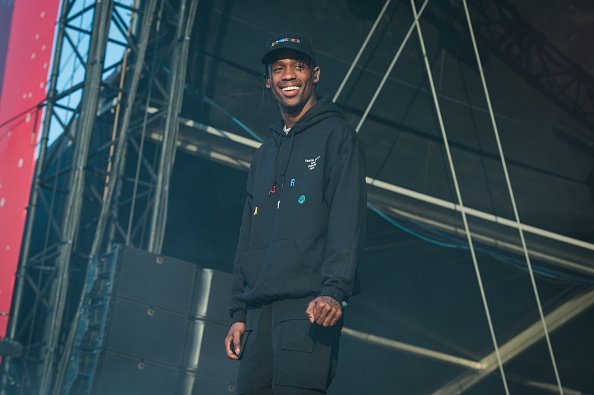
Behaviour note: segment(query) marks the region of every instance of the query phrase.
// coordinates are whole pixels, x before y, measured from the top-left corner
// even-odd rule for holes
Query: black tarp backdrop
[[[320,94],[333,95],[374,21],[367,16],[360,16],[350,2],[304,2],[298,7],[287,1],[271,2],[203,1],[192,42],[195,50],[188,77],[192,87],[212,98],[253,129],[265,136],[268,125],[278,116],[263,91],[259,59],[263,43],[272,33],[287,29],[302,30],[313,38],[322,72]],[[507,67],[501,60],[484,50],[483,59],[493,103],[523,222],[587,240],[593,240],[591,223],[593,219],[591,174],[594,167],[591,148],[572,139],[571,128],[585,133],[583,128]],[[418,40],[414,33],[361,130],[361,137],[368,148],[369,175],[420,192],[450,200],[454,197],[449,180],[449,171],[443,157],[443,146],[419,51]],[[512,214],[483,93],[468,36],[431,24],[431,15],[441,11],[440,2],[430,2],[422,26],[463,193],[468,206],[508,217]],[[356,124],[374,92],[411,23],[411,13],[408,1],[397,1],[392,3],[369,44],[338,102],[346,112],[347,118]],[[231,130],[238,129],[228,119],[205,104],[186,101],[184,108],[187,113],[200,116],[201,121]]]
[[[273,101],[263,89],[259,59],[263,43],[271,34],[284,30],[299,30],[312,37],[322,71],[319,94],[334,94],[384,2],[377,1],[239,1],[201,0],[192,40],[187,93],[182,116],[247,137],[251,137],[227,117],[199,98],[203,93],[266,139],[268,125],[279,117]],[[364,291],[350,303],[346,327],[477,361],[493,351],[471,258],[463,239],[450,240],[444,235],[431,237],[448,241],[449,248],[410,235],[369,211],[369,226],[359,272]],[[575,136],[592,136],[590,132],[491,53],[486,43],[478,40],[521,219],[525,223],[587,241],[594,241],[593,179],[594,167],[592,147]],[[444,25],[440,13],[444,5],[460,10],[460,2],[431,1],[421,22],[463,196],[467,206],[509,219],[514,218],[468,35],[456,21]],[[368,175],[408,189],[450,201],[456,199],[415,31],[359,133],[368,155]],[[180,152],[175,166],[164,254],[231,272],[244,197],[246,172]],[[468,369],[366,343],[344,335],[339,373],[331,394],[429,394]],[[497,336],[500,346],[539,319],[523,257],[480,245],[478,258]],[[393,1],[338,101],[352,125],[357,124],[412,21],[409,1]],[[566,387],[593,393],[592,368],[594,316],[590,310],[551,335],[562,380]],[[506,365],[511,393],[532,394],[550,393],[527,384],[528,380],[554,384],[555,380],[546,347],[542,341]],[[568,277],[544,271],[551,266],[535,260],[539,275],[536,279],[546,313],[591,285],[586,278]],[[560,18],[569,18],[578,10],[550,1],[540,5],[530,1],[520,1],[523,19],[534,18],[534,10],[555,4]],[[466,393],[493,394],[504,392],[497,370]],[[400,221],[400,226],[419,230],[418,224]],[[580,34],[567,29],[566,36]]]

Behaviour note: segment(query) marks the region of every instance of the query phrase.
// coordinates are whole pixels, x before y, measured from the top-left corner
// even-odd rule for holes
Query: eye
[[[282,67],[280,66],[274,66],[272,69],[273,72],[277,72],[282,71]]]

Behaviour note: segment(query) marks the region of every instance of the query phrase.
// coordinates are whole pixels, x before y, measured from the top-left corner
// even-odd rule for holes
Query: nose
[[[287,80],[291,80],[296,78],[296,75],[292,67],[288,67],[284,69],[282,76],[282,80],[286,81]]]

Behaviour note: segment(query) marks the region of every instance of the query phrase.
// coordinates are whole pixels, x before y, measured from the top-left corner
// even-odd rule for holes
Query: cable
[[[263,139],[237,118],[231,114],[226,110],[207,96],[202,96],[203,100],[208,104],[228,117],[229,119],[240,127],[259,142],[263,142]]]
[[[536,273],[548,279],[579,284],[594,285],[594,279],[582,277],[561,271],[542,267],[535,267],[535,273]],[[525,272],[527,272],[526,266],[524,261],[502,253],[495,249],[480,246],[475,246],[475,250],[490,255],[490,256],[507,264],[512,264],[517,268],[521,269]],[[454,248],[465,249],[469,249],[468,245],[458,238],[447,233],[431,227],[421,222],[411,220],[410,222],[443,239],[450,242]],[[436,241],[443,244],[448,244],[442,240],[437,240],[425,235],[426,241],[437,245]],[[399,223],[400,227],[406,227]],[[448,247],[447,245],[443,247]]]
[[[425,0],[419,11],[417,16],[415,10],[415,19],[409,29],[396,53],[376,90],[365,111],[356,128],[356,131],[359,132],[368,115],[384,85],[392,71],[404,48],[408,42],[416,24],[418,20],[424,11],[429,1],[430,0]]]
[[[403,231],[427,242],[436,245],[443,247],[452,248],[464,248],[459,245],[450,243],[443,242],[431,239],[423,235],[400,224],[383,212],[376,207],[372,204],[368,202],[367,205],[369,209],[370,209],[378,215],[383,219],[392,225]]]
[[[394,227],[430,244],[445,248],[465,250],[469,250],[469,245],[457,237],[433,228],[421,222],[410,220],[408,221],[414,225],[422,228],[431,235],[424,234],[417,230],[413,229],[409,226],[399,222],[371,203],[368,202],[367,207],[384,220]],[[555,270],[541,266],[536,266],[533,271],[538,275],[547,280],[558,282],[568,283],[576,285],[594,285],[594,280],[578,276],[561,271]],[[505,254],[488,247],[479,246],[475,246],[475,251],[486,254],[497,260],[521,270],[527,272],[526,266],[524,261]],[[440,240],[436,238],[446,239]]]
[[[38,102],[37,104],[33,105],[11,117],[6,120],[1,122],[0,124],[0,128],[4,127],[5,126],[19,118],[23,116],[31,113],[35,110],[38,110],[46,105],[47,99],[47,97]]]
[[[460,207],[464,207],[455,169],[444,124],[430,67],[424,41],[414,0],[410,0],[412,10],[414,17],[414,24],[416,28],[422,52],[424,62],[439,123],[440,129],[442,134],[453,181],[456,192],[458,203]],[[485,293],[473,243],[470,233],[468,222],[466,217],[466,213],[462,210],[462,218],[474,266],[487,320],[497,359],[498,364],[506,394],[509,395],[509,390],[497,341]]]
[[[265,140],[255,132],[236,117],[227,111],[227,110],[210,98],[202,94],[199,90],[195,88],[190,86],[186,86],[186,90],[191,94],[195,94],[201,99],[216,110],[224,115],[255,139],[261,143]]]
[[[366,48],[370,39],[374,33],[389,4],[390,4],[391,0],[386,0],[385,4],[380,12],[367,36],[357,54],[345,76],[342,82],[336,92],[332,100],[334,103],[338,99],[346,83],[359,60],[362,54]]]
[[[508,190],[514,213],[515,220],[518,225],[518,229],[532,285],[545,336],[546,341],[552,364],[560,394],[564,394],[554,354],[538,291],[523,232],[520,226],[520,219],[507,167],[493,110],[486,82],[478,49],[466,0],[463,0],[463,4],[466,18],[480,76],[483,87],[491,121],[505,177]]]

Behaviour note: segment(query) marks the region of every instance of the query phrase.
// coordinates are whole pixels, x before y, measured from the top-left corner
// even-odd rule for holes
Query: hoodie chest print
[[[310,170],[310,171],[315,169],[317,165],[317,162],[320,158],[320,156],[315,157],[317,158],[311,159],[305,159],[305,162],[307,166],[308,170]]]

